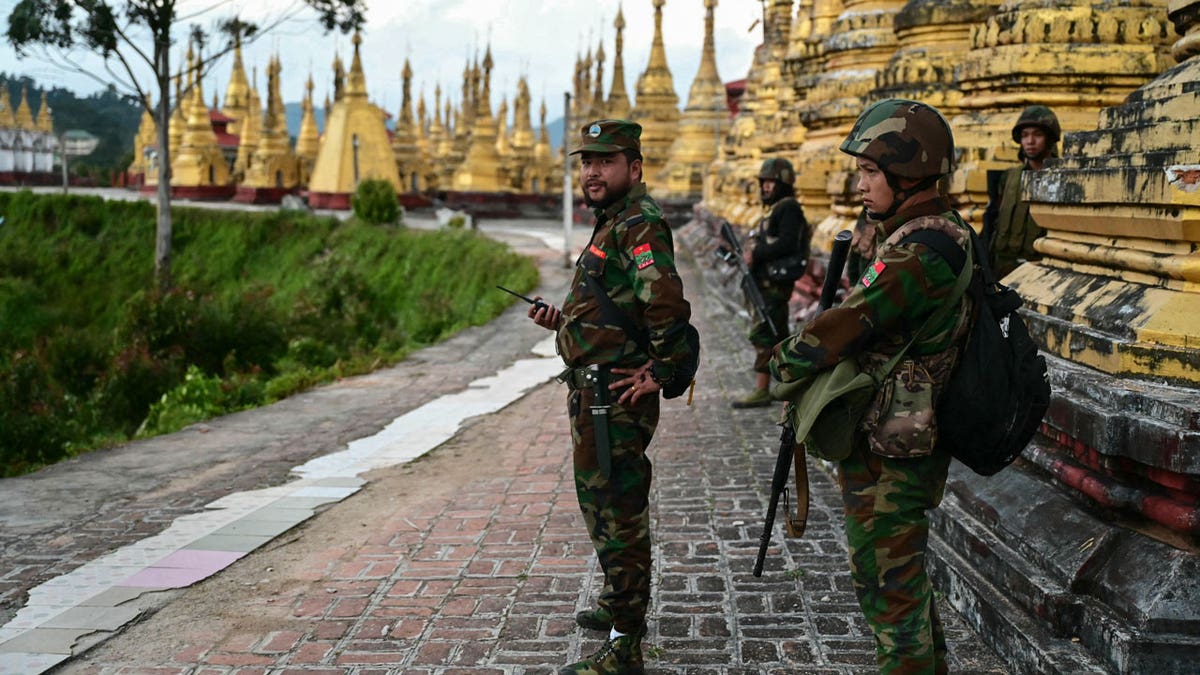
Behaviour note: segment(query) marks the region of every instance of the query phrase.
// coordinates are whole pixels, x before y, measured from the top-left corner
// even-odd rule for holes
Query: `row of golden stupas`
[[[223,104],[206,104],[201,82],[195,76],[197,57],[189,46],[184,75],[175,79],[177,105],[169,127],[173,194],[186,197],[278,201],[280,195],[306,187],[315,205],[345,207],[358,179],[388,179],[401,193],[431,192],[561,194],[563,160],[551,147],[546,125],[546,103],[540,107],[540,133],[531,124],[532,102],[526,78],[520,77],[512,103],[511,127],[507,96],[493,116],[491,100],[492,51],[464,67],[460,103],[456,109],[438,84],[430,111],[422,94],[413,111],[412,70],[405,61],[402,99],[393,134],[386,130],[387,113],[369,101],[356,34],[350,70],[334,59],[334,96],[325,98],[326,126],[323,135],[317,131],[310,76],[302,104],[303,120],[294,147],[289,144],[280,91],[280,63],[274,58],[267,68],[267,97],[265,109],[256,84],[247,79],[240,46],[235,47],[233,67]],[[646,179],[664,197],[696,201],[700,197],[706,170],[730,121],[725,89],[717,72],[713,32],[715,0],[703,0],[706,12],[705,36],[700,68],[691,86],[686,107],[681,112],[662,39],[663,0],[652,0],[655,27],[648,68],[638,77],[633,102],[627,93],[623,60],[624,10],[616,16],[615,52],[610,89],[605,96],[604,47],[577,60],[569,125],[573,129],[587,119],[628,116],[642,123]],[[145,113],[136,140],[130,173],[135,183],[152,188],[158,179],[155,125],[150,115]]]
[[[247,80],[240,45],[235,47],[232,72],[222,106],[214,96],[211,108],[205,101],[202,83],[195,76],[197,57],[189,46],[185,75],[175,79],[177,105],[170,121],[171,190],[176,196],[213,199],[228,198],[254,202],[275,202],[283,195],[306,187],[313,207],[346,208],[358,180],[386,179],[401,193],[447,191],[549,194],[560,191],[561,162],[554,157],[546,127],[544,102],[541,109],[541,131],[536,136],[530,121],[531,97],[525,77],[520,78],[513,101],[515,125],[509,129],[506,100],[495,117],[491,111],[491,50],[464,71],[461,107],[454,109],[448,96],[443,106],[439,84],[431,116],[422,94],[414,114],[411,87],[413,74],[407,60],[403,70],[403,98],[393,133],[387,129],[387,113],[369,100],[360,54],[361,35],[354,35],[351,66],[346,71],[340,58],[334,59],[334,93],[325,99],[325,133],[318,133],[310,75],[302,105],[302,121],[294,146],[290,142],[280,88],[281,63],[274,57],[267,67],[267,101],[264,109],[257,85]],[[135,140],[134,161],[129,170],[134,182],[150,188],[157,184],[158,157],[154,119],[146,112]]]
[[[54,134],[52,112],[46,100],[46,92],[42,93],[39,109],[35,117],[28,99],[27,87],[22,87],[18,104],[13,108],[7,84],[0,80],[0,184],[24,181],[20,177],[29,174],[47,174],[53,170],[55,155],[59,143]]]

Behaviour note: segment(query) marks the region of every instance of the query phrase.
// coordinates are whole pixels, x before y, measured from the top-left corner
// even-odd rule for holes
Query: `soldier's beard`
[[[629,192],[632,188],[631,182],[627,182],[623,185],[614,185],[611,182],[606,184],[606,188],[602,199],[598,200],[591,198],[588,191],[585,186],[583,193],[583,197],[585,205],[594,209],[605,209],[623,199]]]

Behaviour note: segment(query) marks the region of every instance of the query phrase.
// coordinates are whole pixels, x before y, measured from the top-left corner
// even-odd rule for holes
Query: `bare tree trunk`
[[[161,294],[171,287],[171,255],[173,230],[170,200],[171,162],[169,142],[169,131],[171,104],[171,96],[169,60],[169,48],[156,50],[159,67],[155,77],[159,87],[157,106],[156,125],[159,160],[156,211],[155,264],[155,279],[157,288]]]

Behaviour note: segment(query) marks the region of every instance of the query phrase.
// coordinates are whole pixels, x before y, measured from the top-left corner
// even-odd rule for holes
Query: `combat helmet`
[[[788,184],[794,183],[795,177],[795,171],[791,162],[784,158],[775,157],[764,160],[757,176],[759,180],[769,179]]]
[[[1022,129],[1029,126],[1039,127],[1046,135],[1048,144],[1052,145],[1057,143],[1061,138],[1061,127],[1058,119],[1051,109],[1043,105],[1030,105],[1023,110],[1012,130],[1012,137],[1015,142],[1020,143]]]
[[[874,161],[887,175],[917,180],[936,179],[953,171],[954,145],[952,132],[947,121],[936,109],[924,103],[903,99],[888,99],[871,105],[859,117],[850,133],[839,147],[842,152]]]

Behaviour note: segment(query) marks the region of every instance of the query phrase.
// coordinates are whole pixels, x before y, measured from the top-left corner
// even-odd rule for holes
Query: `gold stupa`
[[[680,111],[671,73],[667,63],[662,33],[662,9],[667,0],[653,0],[655,29],[647,68],[638,79],[635,106],[631,114],[632,119],[642,126],[641,144],[643,157],[643,178],[653,192],[663,189],[665,184],[663,173],[668,157],[668,152],[679,130]]]
[[[475,95],[476,105],[465,158],[454,173],[453,190],[465,192],[495,192],[508,190],[508,179],[502,163],[502,159],[496,148],[497,137],[496,120],[491,116],[490,101],[490,81],[493,62],[489,44],[483,61],[482,90]],[[480,82],[477,76],[473,82]]]
[[[623,60],[623,32],[626,25],[621,4],[613,24],[616,31],[615,40],[615,51],[613,65],[612,80],[606,104],[606,112],[609,117],[619,119],[630,119],[632,109],[626,87]]]
[[[707,168],[716,157],[719,142],[729,125],[730,116],[724,85],[717,71],[714,41],[714,10],[718,0],[706,0],[705,35],[699,68],[689,91],[688,103],[681,117],[678,134],[670,147],[664,174],[666,189],[660,192],[664,198],[697,201],[702,197]]]
[[[382,110],[369,101],[360,53],[361,35],[356,32],[353,38],[354,54],[341,99],[334,102],[309,185],[310,205],[317,208],[346,208],[360,180],[370,179],[387,180],[398,192],[401,188],[394,157],[384,120],[385,116]]]

